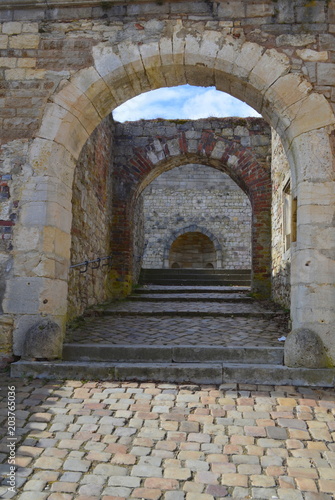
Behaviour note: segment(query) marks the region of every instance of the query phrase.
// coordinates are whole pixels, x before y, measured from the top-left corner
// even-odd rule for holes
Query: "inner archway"
[[[251,269],[251,207],[249,199],[245,193],[231,178],[228,174],[206,165],[196,164],[185,164],[162,173],[151,182],[143,191],[134,212],[138,214],[143,204],[144,233],[143,237],[144,243],[142,262],[142,269],[157,269],[169,266],[169,250],[173,240],[186,231],[199,231],[206,235],[215,243],[215,248],[218,253],[213,267],[229,269]],[[134,242],[136,259],[142,255],[139,242],[141,238],[137,230]],[[132,125],[128,125],[129,133]],[[139,222],[134,222],[137,227]]]
[[[214,268],[216,261],[216,254],[214,245],[210,238],[202,233],[198,232],[187,232],[177,237],[171,246],[169,254],[169,267],[188,268],[193,269]]]
[[[156,178],[183,165],[195,164],[213,168],[220,173],[227,174],[249,199],[252,210],[252,227],[251,231],[252,249],[252,275],[253,289],[264,296],[269,296],[271,284],[271,181],[269,157],[271,130],[262,118],[250,118],[246,119],[236,118],[220,119],[214,118],[198,122],[190,121],[169,121],[159,120],[135,122],[135,135],[131,134],[132,127],[130,123],[116,125],[119,133],[115,158],[116,173],[113,183],[115,217],[114,218],[114,235],[112,243],[113,260],[116,271],[124,266],[125,259],[129,259],[129,266],[133,265],[132,255],[139,256],[134,260],[139,263],[143,249],[140,245],[142,241],[135,229],[137,224],[139,210],[135,207],[143,192]],[[253,147],[245,146],[246,142],[254,143]],[[160,130],[168,130],[169,134],[161,134]],[[210,228],[211,224],[196,224]],[[133,266],[133,276],[139,275]],[[120,252],[120,241],[125,251]],[[122,170],[122,178],[116,174]],[[141,134],[137,135],[140,126]]]

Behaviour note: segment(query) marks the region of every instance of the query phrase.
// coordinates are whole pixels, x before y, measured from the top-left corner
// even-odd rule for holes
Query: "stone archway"
[[[229,175],[248,197],[251,205],[252,215],[251,229],[252,259],[252,276],[253,290],[261,296],[269,297],[271,293],[271,179],[270,167],[267,157],[269,150],[264,145],[270,146],[270,129],[262,119],[256,118],[245,119],[231,118],[229,119],[209,119],[197,121],[166,122],[162,120],[144,122],[134,125],[134,130],[141,129],[140,142],[142,146],[138,147],[136,137],[131,134],[131,125],[117,125],[118,138],[115,150],[115,175],[113,181],[113,202],[115,213],[113,228],[112,248],[114,267],[119,282],[124,281],[126,286],[132,269],[131,258],[134,213],[136,213],[136,203],[143,190],[159,175],[178,166],[195,163],[214,168]],[[250,139],[250,146],[244,146],[246,139]],[[118,274],[122,271],[126,271],[122,277]],[[225,136],[230,129],[230,137]],[[122,242],[122,252],[119,246]],[[165,134],[159,133],[163,129]],[[257,147],[258,142],[263,145]]]
[[[334,148],[334,113],[326,98],[300,73],[293,73],[290,58],[281,50],[248,40],[239,33],[212,29],[210,24],[188,26],[179,20],[165,20],[164,28],[148,39],[146,28],[149,22],[143,22],[134,39],[101,41],[95,44],[91,51],[91,64],[74,73],[65,75],[68,81],[60,85],[49,97],[48,102],[42,109],[43,119],[29,150],[27,162],[33,174],[26,179],[20,195],[23,206],[15,230],[14,270],[7,282],[3,307],[4,313],[14,319],[15,353],[22,354],[22,340],[29,325],[38,322],[42,316],[50,317],[63,328],[66,317],[66,303],[70,240],[71,212],[71,191],[74,168],[80,152],[87,139],[102,119],[118,105],[133,96],[154,88],[185,83],[215,86],[245,101],[261,113],[277,131],[281,137],[292,171],[293,190],[298,200],[298,222],[297,243],[292,254],[292,318],[294,330],[303,327],[315,332],[327,347],[330,363],[335,363],[335,342],[333,336],[334,262],[331,257],[329,223],[334,204],[333,152]],[[320,203],[328,209],[320,212]],[[27,238],[35,243],[27,247]]]
[[[202,248],[201,243],[207,243],[200,236],[204,236],[210,244],[211,258],[206,258],[201,255],[199,260],[203,265],[203,267],[211,267],[206,265],[211,263],[213,268],[222,268],[222,248],[219,241],[214,234],[207,229],[196,225],[190,225],[180,230],[173,232],[170,237],[165,243],[164,248],[164,267],[172,267],[172,261],[175,261],[171,255],[172,246],[181,236],[194,234],[199,235],[202,241],[199,241],[199,252]],[[184,267],[180,263],[178,267]]]

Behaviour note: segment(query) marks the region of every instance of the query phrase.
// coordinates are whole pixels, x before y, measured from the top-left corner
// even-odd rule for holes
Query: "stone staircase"
[[[283,343],[278,340],[288,332],[284,312],[275,308],[271,310],[263,304],[251,299],[248,286],[202,285],[172,285],[145,283],[142,274],[142,284],[128,299],[97,307],[93,316],[84,318],[80,327],[68,331],[61,361],[19,361],[11,365],[11,376],[27,376],[60,379],[64,378],[88,380],[93,379],[120,381],[132,380],[141,381],[159,381],[175,383],[203,383],[208,384],[237,383],[334,387],[335,370],[294,369],[283,366]]]
[[[156,284],[168,286],[174,286],[178,285],[191,286],[242,286],[251,287],[251,270],[236,270],[214,269],[142,269],[140,276],[139,283],[144,284]]]

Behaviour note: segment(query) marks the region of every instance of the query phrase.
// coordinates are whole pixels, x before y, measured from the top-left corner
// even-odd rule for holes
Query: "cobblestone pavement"
[[[334,500],[335,487],[335,390],[268,386],[235,385],[209,386],[180,386],[172,384],[66,381],[66,382],[12,379],[3,376],[1,382],[1,435],[0,458],[4,478],[0,487],[0,497],[24,500],[90,500],[213,500],[231,498],[237,499]],[[8,421],[8,401],[15,399],[15,439],[8,435],[14,424]],[[15,457],[17,471],[7,476],[9,457]],[[15,484],[12,491],[8,490],[11,479]]]
[[[145,305],[141,302],[124,301],[116,302],[106,308],[109,313],[117,313],[121,312],[130,313],[154,313],[162,313],[170,311],[174,313],[185,312],[195,312],[215,314],[234,314],[246,313],[251,314],[256,312],[269,314],[269,310],[263,307],[262,304],[256,303],[240,303],[236,304],[211,302],[210,300],[203,303],[198,301],[190,300],[186,302],[178,302],[165,300],[161,303],[150,301],[149,298]]]
[[[76,327],[68,330],[65,342],[88,343],[169,345],[187,345],[246,346],[278,346],[282,344],[277,340],[288,333],[288,324],[281,310],[272,315],[265,304],[258,302],[246,303],[242,302],[230,303],[224,300],[246,298],[247,287],[175,287],[150,285],[140,288],[138,298],[146,298],[145,302],[128,300],[116,302],[102,308],[108,314],[104,316],[85,317]],[[176,299],[190,299],[183,302],[169,301],[168,298],[172,296]],[[150,300],[153,296],[160,299],[159,303]],[[207,298],[206,302],[197,301],[196,298]],[[213,299],[221,298],[223,303],[214,302]],[[186,292],[193,289],[193,293]],[[144,290],[147,294],[143,295]]]
[[[213,317],[183,318],[162,316],[158,317],[131,316],[127,317],[104,316],[102,317],[85,318],[77,328],[67,332],[66,342],[87,343],[134,344],[163,345],[196,345],[241,346],[278,346],[282,345],[277,339],[287,334],[287,326],[277,322],[272,318],[267,319],[259,318]]]

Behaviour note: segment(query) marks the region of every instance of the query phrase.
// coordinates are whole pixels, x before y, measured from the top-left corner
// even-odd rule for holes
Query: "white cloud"
[[[211,88],[202,93],[199,93],[185,101],[181,112],[186,116],[192,119],[196,119],[206,117],[245,116],[260,116],[257,112],[246,104],[229,95]]]
[[[169,119],[194,119],[212,117],[216,117],[239,116],[243,117],[252,116],[260,116],[255,110],[244,103],[227,94],[217,90],[211,86],[207,88],[185,85],[180,87],[163,88],[148,92],[135,97],[126,102],[114,110],[113,115],[115,119],[120,122],[144,119],[164,118]]]

